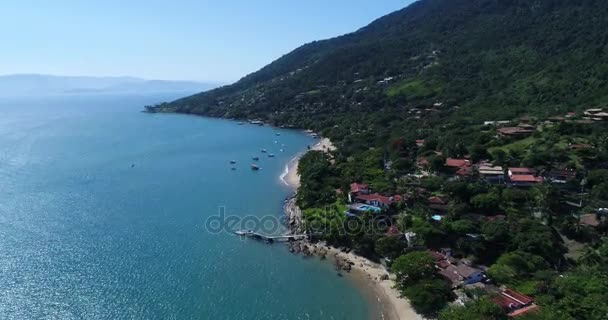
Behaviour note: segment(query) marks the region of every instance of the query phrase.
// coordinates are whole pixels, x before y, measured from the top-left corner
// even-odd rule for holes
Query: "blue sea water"
[[[172,99],[170,95],[150,96],[64,96],[41,98],[13,98],[0,100],[0,319],[368,319],[370,306],[348,280],[338,277],[330,264],[289,254],[283,246],[244,241],[228,233],[213,234],[205,229],[206,219],[222,210],[228,215],[281,216],[282,200],[291,192],[278,178],[288,160],[315,141],[298,132],[191,116],[141,113],[142,105]],[[253,172],[249,167],[252,155],[260,155],[261,172]],[[277,155],[271,159],[259,153],[261,147]],[[230,160],[237,160],[235,172],[231,170]],[[279,151],[281,144],[286,144],[285,152]]]

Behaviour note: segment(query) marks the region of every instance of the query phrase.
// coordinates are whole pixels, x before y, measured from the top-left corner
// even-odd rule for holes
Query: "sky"
[[[0,74],[31,73],[64,75],[111,76],[136,76],[149,79],[190,80],[228,83],[260,68],[305,43],[351,32],[386,14],[406,6],[414,0],[175,0],[171,1],[149,0],[52,0],[3,0],[0,16]]]

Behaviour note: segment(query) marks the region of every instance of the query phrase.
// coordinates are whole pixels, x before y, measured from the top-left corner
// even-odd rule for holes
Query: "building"
[[[531,135],[534,131],[534,129],[530,129],[529,125],[524,128],[517,126],[519,127],[505,127],[497,129],[497,133],[498,132],[500,136],[507,137],[523,137]]]
[[[447,168],[455,174],[461,176],[465,176],[471,173],[472,169],[470,162],[468,159],[463,159],[447,158],[444,165]]]
[[[572,170],[562,169],[551,169],[547,174],[547,178],[553,183],[558,183],[563,184],[575,178],[576,178],[576,171]]]
[[[448,208],[448,206],[447,201],[446,201],[440,197],[436,196],[432,196],[428,198],[428,205],[431,210],[438,211],[443,213],[447,212]]]
[[[532,298],[522,294],[506,288],[507,289],[500,290],[497,295],[490,300],[507,312],[509,317],[514,317],[522,315],[535,310],[538,310],[540,307],[535,304]]]
[[[417,147],[421,147],[424,146],[425,140],[422,140],[418,139],[420,140],[415,140],[416,145]]]
[[[505,174],[503,168],[499,166],[493,166],[489,164],[482,164],[478,169],[479,174],[481,178],[483,178],[486,182],[491,183],[503,183]]]
[[[537,177],[532,175],[514,175],[509,177],[509,184],[513,186],[517,186],[522,187],[532,186],[543,182],[545,180],[541,177]]]
[[[480,282],[485,278],[485,274],[480,270],[469,266],[461,262],[456,264],[451,263],[448,259],[444,260],[436,261],[435,266],[439,269],[438,274],[451,284],[452,288],[462,285],[467,285],[476,283]]]
[[[394,198],[381,195],[377,193],[373,193],[375,194],[359,194],[355,196],[355,201],[358,202],[378,207],[385,208],[389,207],[394,201]]]
[[[350,192],[353,194],[369,194],[369,187],[367,184],[353,183],[350,186]]]
[[[516,175],[535,175],[536,173],[536,171],[535,170],[531,168],[519,167],[509,167],[508,169],[508,173],[509,177]]]

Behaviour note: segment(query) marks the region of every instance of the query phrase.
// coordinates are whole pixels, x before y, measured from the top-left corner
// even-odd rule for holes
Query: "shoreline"
[[[337,248],[331,247],[322,242],[314,243],[307,241],[301,241],[290,245],[290,251],[297,254],[301,253],[319,257],[323,260],[327,258],[335,265],[337,269],[341,266],[346,267],[346,276],[362,293],[369,302],[372,320],[425,320],[422,316],[416,313],[407,299],[402,298],[400,293],[395,287],[394,276],[389,273],[384,266],[350,252],[344,252]],[[295,202],[296,192],[300,185],[300,179],[297,173],[298,160],[308,151],[304,151],[290,160],[280,178],[285,185],[294,189],[294,193],[284,202],[284,212],[288,226],[292,233],[301,231],[302,219],[301,212]],[[324,151],[336,149],[328,138],[322,138],[310,150]],[[294,246],[299,248],[294,251]]]
[[[320,140],[316,143],[308,150],[299,153],[286,164],[284,172],[281,174],[280,179],[285,185],[296,190],[300,185],[300,178],[297,171],[299,160],[306,152],[311,151],[332,151],[336,149],[332,142],[327,138],[320,138]]]

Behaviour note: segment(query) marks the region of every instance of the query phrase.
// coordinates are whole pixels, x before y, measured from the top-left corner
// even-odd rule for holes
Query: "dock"
[[[244,237],[250,238],[256,240],[260,240],[268,242],[273,242],[284,241],[286,242],[291,241],[295,241],[299,240],[308,239],[309,235],[307,234],[298,234],[294,235],[290,234],[284,235],[266,235],[256,232],[249,230],[240,230],[233,232],[237,235]]]

